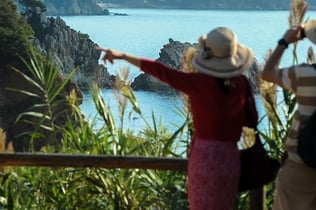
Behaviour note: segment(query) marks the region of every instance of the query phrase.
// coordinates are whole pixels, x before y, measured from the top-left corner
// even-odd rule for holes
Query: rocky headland
[[[96,0],[44,0],[47,10],[46,14],[50,16],[61,16],[82,15],[108,15],[110,14],[108,10],[109,9],[103,8],[98,5]]]
[[[43,0],[47,8],[47,15],[52,16],[88,15],[126,15],[128,14],[114,13],[110,12],[111,8],[144,8],[167,9],[188,9],[211,10],[281,10],[286,10],[290,9],[290,1],[286,0],[271,1],[263,0],[246,0],[242,1],[228,0],[197,0],[193,1],[187,0],[180,0],[176,1],[172,0],[148,0],[146,1],[134,0],[68,0]],[[309,10],[316,10],[316,2],[312,0],[305,1],[309,4]]]
[[[160,50],[159,54],[159,58],[157,60],[169,66],[177,69],[181,69],[181,62],[183,59],[184,54],[189,47],[197,48],[197,43],[191,43],[185,42],[185,43],[173,40],[174,39],[170,38],[168,43],[163,46]],[[161,82],[155,78],[147,74],[143,73],[136,77],[132,83],[132,88],[135,90],[141,90],[159,92],[178,92],[169,86]],[[258,91],[257,79],[258,67],[259,69],[257,62],[254,63],[249,71],[248,77],[251,79],[254,88],[257,93]]]
[[[245,0],[241,1],[231,0],[178,0],[177,1],[171,0],[163,0],[165,1],[157,0],[149,0],[145,1],[133,0],[100,0],[98,4],[104,8],[144,8],[167,9],[189,9],[212,10],[266,10],[287,10],[291,8],[290,2],[292,1],[286,0],[271,1],[267,0]],[[309,10],[316,10],[316,2],[313,0],[308,0],[306,1],[309,5]]]
[[[100,7],[96,6],[97,2],[94,0],[79,1],[75,0],[64,1],[60,0],[45,0],[47,10],[44,14],[41,10],[35,8],[28,18],[28,21],[35,33],[34,45],[38,47],[41,51],[47,57],[60,68],[62,74],[66,75],[76,68],[76,73],[72,79],[82,90],[88,90],[92,82],[97,83],[102,88],[112,88],[112,85],[114,76],[109,74],[105,66],[99,64],[100,53],[94,49],[97,44],[92,41],[88,35],[75,30],[70,27],[59,17],[50,17],[49,15],[53,7],[58,9],[59,13],[63,11],[60,7],[65,7],[69,5],[67,14],[70,14],[70,11],[78,11],[73,14],[82,14],[75,8],[80,7],[84,14],[94,14],[100,10]],[[190,46],[196,45],[196,43],[181,43],[170,38],[168,42],[160,49],[158,60],[172,67],[179,68],[182,57],[186,49]],[[170,87],[147,75],[141,74],[132,81],[132,88],[135,90],[158,91],[173,91]]]
[[[105,66],[99,64],[98,61],[101,54],[93,48],[98,45],[90,39],[88,34],[84,34],[71,28],[59,17],[48,17],[42,14],[34,16],[35,18],[30,22],[35,33],[36,38],[33,43],[41,50],[44,55],[48,56],[50,60],[60,67],[62,74],[66,75],[74,69],[78,69],[72,80],[74,82],[83,90],[88,90],[90,84],[94,83],[98,84],[100,88],[112,88],[114,75],[110,75]],[[160,50],[157,60],[170,66],[179,69],[181,66],[182,57],[186,49],[191,46],[196,46],[196,43],[183,43],[170,38],[168,43],[165,44]],[[161,91],[174,92],[174,90],[167,85],[148,75],[145,74],[141,74],[135,78],[131,85],[134,90],[157,91]]]
[[[59,17],[48,17],[43,14],[34,14],[34,17],[30,17],[30,23],[35,33],[34,45],[36,45],[42,52],[46,56],[61,69],[62,74],[66,75],[73,70],[77,68],[76,73],[72,80],[82,89],[88,89],[92,81],[98,84],[102,88],[107,88],[111,87],[110,76],[106,68],[98,63],[98,59],[100,58],[100,53],[95,50],[96,43],[95,43],[90,39],[88,34],[84,34],[71,28]]]

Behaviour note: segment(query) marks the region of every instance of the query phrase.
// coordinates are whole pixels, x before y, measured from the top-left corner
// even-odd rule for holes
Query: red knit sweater
[[[238,76],[230,79],[231,88],[229,90],[228,94],[224,93],[222,89],[219,87],[217,78],[201,73],[187,73],[169,67],[159,62],[147,59],[141,59],[141,70],[157,78],[163,82],[168,84],[172,87],[188,95],[193,116],[194,134],[194,138],[201,138],[207,140],[217,140],[235,142],[239,140],[244,122],[244,110],[247,88],[243,76]]]

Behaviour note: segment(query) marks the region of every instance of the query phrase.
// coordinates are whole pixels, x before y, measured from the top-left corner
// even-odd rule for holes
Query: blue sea
[[[285,31],[289,26],[288,19],[289,15],[289,11],[259,11],[187,10],[140,9],[110,9],[110,12],[117,13],[124,13],[128,16],[69,16],[61,17],[69,26],[76,30],[89,35],[92,41],[103,47],[114,48],[143,57],[158,59],[160,51],[170,38],[177,41],[185,42],[196,43],[200,36],[219,26],[225,26],[231,28],[237,35],[239,41],[254,50],[259,65],[263,64],[267,55],[269,50],[275,47],[278,39],[282,37]],[[166,126],[172,130],[181,124],[185,120],[178,111],[182,109],[182,98],[173,94],[165,94],[142,91],[136,91],[135,95],[144,116],[150,122],[152,118],[152,113]],[[145,124],[144,120],[136,114],[132,112],[130,105],[127,112],[133,113],[124,120],[124,126],[137,130],[142,128]],[[133,79],[140,73],[138,69],[130,65],[123,61],[118,61],[113,65],[107,64],[108,71],[112,74],[116,74],[118,70],[124,67],[130,67],[130,78]],[[119,122],[118,104],[111,90],[103,90],[105,102],[110,105],[115,119]],[[85,93],[84,97],[84,101],[81,107],[88,118],[92,119],[97,115],[91,98],[89,93]],[[298,61],[305,62],[308,48],[312,46],[310,42],[306,40],[299,43],[297,50],[298,54]],[[293,59],[292,48],[290,47],[285,53],[281,65],[283,66],[293,64]],[[309,11],[305,14],[306,19],[316,18],[316,11]],[[265,112],[260,103],[260,97],[258,97],[258,106],[260,114],[264,116]]]

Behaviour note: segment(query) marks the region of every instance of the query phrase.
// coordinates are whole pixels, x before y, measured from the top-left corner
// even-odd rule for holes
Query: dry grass
[[[276,89],[277,91],[277,85],[273,83],[271,83],[261,79],[259,79],[258,82],[260,93],[262,100],[264,106],[268,115],[275,112],[277,104],[277,94]],[[267,59],[267,58],[271,56],[272,52],[272,50],[269,50],[265,58],[265,62]],[[273,116],[268,116],[269,119],[273,118]]]
[[[240,140],[238,141],[238,145],[239,149],[246,149],[252,147],[254,144],[256,139],[255,138],[255,130],[253,128],[243,127],[243,128]]]
[[[0,128],[0,152],[4,151],[5,147],[6,135],[4,131]]]
[[[260,79],[259,82],[259,87],[263,102],[264,106],[267,111],[268,115],[269,113],[273,113],[276,111],[275,109],[277,105],[276,103],[277,95],[276,97],[276,92],[277,86],[274,84],[265,81]],[[303,0],[292,0],[290,12],[288,22],[289,20],[289,25],[292,26],[301,25],[304,21],[304,17],[306,13],[308,6],[308,4]],[[315,61],[314,54],[312,49],[310,49],[309,48],[307,61],[310,63],[314,61]],[[293,51],[294,64],[297,58],[296,54],[296,42]],[[268,57],[270,57],[272,53],[272,50],[270,49],[267,54],[265,60],[266,61]],[[270,117],[268,118],[272,117],[274,116],[268,116]]]
[[[308,4],[303,0],[292,0],[291,8],[289,18],[289,22],[290,26],[294,26],[302,24],[304,20],[304,17],[308,7]]]
[[[7,148],[5,144],[6,140],[6,133],[2,130],[4,129],[0,128],[0,152],[12,152],[14,151],[13,148],[11,141],[7,146]]]
[[[183,71],[188,72],[195,72],[196,70],[194,69],[192,65],[192,61],[196,52],[196,49],[193,47],[188,47],[184,53],[184,54],[183,58],[181,62],[181,67]]]
[[[4,129],[0,128],[0,153],[10,153],[14,152],[12,143],[10,142],[7,146],[7,148],[5,144],[6,140],[6,133],[2,130]],[[11,167],[0,167],[0,171],[5,171],[5,169],[9,169]]]
[[[129,68],[125,68],[127,67],[119,69],[119,70],[115,78],[114,89],[114,94],[116,98],[119,105],[119,111],[120,109],[119,116],[120,114],[120,119],[123,120],[126,107],[128,102],[128,98],[124,94],[125,91],[126,93],[126,89],[129,90],[131,89],[131,81],[129,78]]]
[[[307,59],[307,63],[312,64],[316,62],[315,57],[315,55],[312,47],[309,47],[308,52]]]

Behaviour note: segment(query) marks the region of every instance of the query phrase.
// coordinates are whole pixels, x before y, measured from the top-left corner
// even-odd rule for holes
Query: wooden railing
[[[119,156],[93,155],[84,155],[62,154],[58,153],[54,154],[22,153],[0,153],[0,166],[25,166],[48,167],[99,167],[113,169],[113,168],[132,169],[147,169],[170,170],[186,172],[187,168],[187,159],[178,158],[150,157]],[[263,210],[263,188],[250,191],[250,210]]]
[[[175,158],[167,158],[145,157],[123,156],[90,155],[55,154],[14,153],[0,153],[0,166],[42,166],[65,167],[91,167],[114,168],[122,168],[127,169],[129,168],[148,169],[169,170],[186,171],[187,167],[187,159]]]

